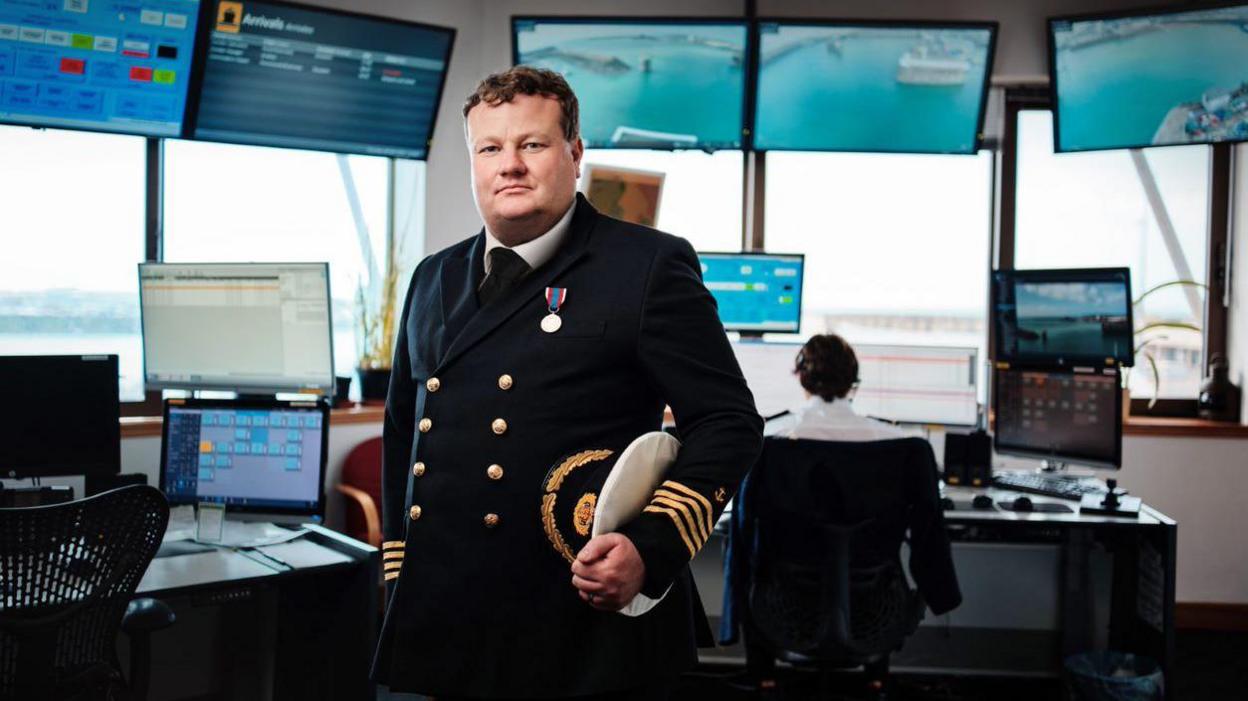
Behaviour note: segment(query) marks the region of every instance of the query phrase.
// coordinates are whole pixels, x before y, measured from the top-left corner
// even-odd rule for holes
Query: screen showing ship
[[[588,148],[741,149],[743,126],[745,75],[748,32],[744,21],[650,22],[529,17],[513,19],[513,50],[516,63],[551,69],[563,74],[579,97],[582,138]]]
[[[1124,269],[1088,269],[1065,271],[996,271],[993,276],[994,296],[994,322],[996,334],[995,360],[1020,363],[1039,362],[1057,365],[1131,365],[1134,356],[1129,273]]]
[[[1058,18],[1050,21],[1058,151],[1076,151],[1248,140],[1248,4],[1203,10],[1110,18],[1082,19]]]
[[[972,153],[976,150],[995,33],[994,25],[967,27],[808,24],[764,22],[760,25],[760,48],[755,147],[763,150],[863,151],[933,153]]]

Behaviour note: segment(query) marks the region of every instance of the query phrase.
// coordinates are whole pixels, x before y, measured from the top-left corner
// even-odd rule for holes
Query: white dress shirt
[[[526,262],[531,270],[535,270],[552,258],[567,235],[576,205],[575,199],[562,217],[551,229],[534,239],[510,248]],[[487,276],[491,271],[490,251],[497,247],[507,247],[497,239],[486,225],[485,229],[486,243],[484,255],[484,269]]]
[[[884,440],[907,437],[906,433],[896,426],[855,414],[848,400],[838,399],[830,402],[814,395],[805,406],[768,423],[765,434],[791,438],[849,442]]]

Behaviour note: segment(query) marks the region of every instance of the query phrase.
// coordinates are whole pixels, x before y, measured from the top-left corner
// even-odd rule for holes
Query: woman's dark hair
[[[852,347],[840,336],[833,334],[822,334],[811,337],[797,354],[795,372],[798,376],[801,385],[806,391],[827,401],[846,397],[858,381],[858,362]]]

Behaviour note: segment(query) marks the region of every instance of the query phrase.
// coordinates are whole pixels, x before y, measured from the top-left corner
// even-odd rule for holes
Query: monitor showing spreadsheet
[[[148,389],[214,389],[261,394],[266,393],[332,390],[334,382],[328,263],[144,263],[139,265],[141,311],[146,385]]]
[[[162,433],[161,487],[172,505],[217,502],[234,511],[304,515],[314,518],[323,515],[323,486],[327,452],[328,405],[322,402],[215,400],[166,400]]]
[[[978,350],[973,347],[955,347],[855,344],[855,350],[859,365],[859,385],[853,399],[855,413],[902,423],[970,426],[978,423],[979,411],[977,393]]]
[[[795,358],[803,345],[789,342],[734,341],[732,347],[748,386],[753,395],[758,413],[764,417],[771,417],[785,411],[791,411],[801,407],[807,400],[795,372]]]
[[[726,330],[751,333],[766,332],[798,333],[800,329],[804,254],[740,253],[719,253],[699,252],[699,256],[704,283],[717,302],[720,318]]]

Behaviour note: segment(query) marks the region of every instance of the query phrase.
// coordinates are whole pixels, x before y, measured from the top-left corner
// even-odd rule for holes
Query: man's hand
[[[630,602],[639,592],[643,584],[645,573],[645,564],[631,540],[622,534],[610,533],[592,538],[578,554],[571,567],[573,586],[577,588],[581,598],[595,608],[604,611],[618,611]]]

